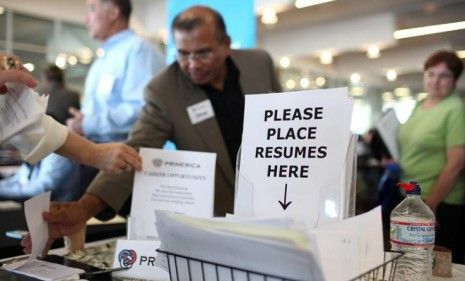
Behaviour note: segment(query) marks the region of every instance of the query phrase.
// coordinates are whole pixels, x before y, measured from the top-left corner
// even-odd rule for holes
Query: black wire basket
[[[165,267],[169,273],[170,280],[173,281],[259,281],[305,281],[301,280],[291,279],[286,277],[259,272],[242,268],[233,267],[228,265],[218,263],[177,254],[158,249],[157,252],[165,255],[166,261]],[[398,259],[404,254],[397,252],[385,252],[384,257],[384,262],[378,266],[348,281],[393,281]]]

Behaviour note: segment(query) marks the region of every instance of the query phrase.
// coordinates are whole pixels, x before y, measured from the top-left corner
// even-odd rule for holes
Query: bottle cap
[[[420,195],[421,193],[421,189],[417,182],[413,181],[412,181],[408,183],[404,182],[398,183],[398,186],[404,190],[407,194]]]

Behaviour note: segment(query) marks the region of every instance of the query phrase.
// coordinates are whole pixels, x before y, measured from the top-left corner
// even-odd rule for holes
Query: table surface
[[[82,263],[85,263],[100,268],[107,268],[112,267],[114,249],[117,238],[113,238],[89,243],[86,243],[86,249],[83,251],[77,251],[68,255],[65,249],[62,248],[51,250],[49,254],[62,255],[67,255],[68,259],[76,260]],[[461,281],[465,280],[465,265],[457,264],[453,264],[452,269],[453,274],[452,278],[445,278],[433,276],[432,281]],[[9,281],[29,281],[36,280],[27,277],[14,275],[4,272],[0,270],[0,280]],[[118,281],[125,281],[121,279],[113,278],[113,279],[108,276],[104,277],[100,276],[100,278],[88,279],[92,281],[96,280],[101,281],[111,280]],[[0,262],[7,262],[12,259],[19,258],[17,257],[13,258],[0,260]],[[130,280],[134,281],[135,279]]]

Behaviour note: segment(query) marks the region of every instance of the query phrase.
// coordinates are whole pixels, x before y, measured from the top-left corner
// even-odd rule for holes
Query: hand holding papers
[[[48,238],[48,226],[42,217],[42,213],[49,210],[50,206],[50,198],[51,192],[49,191],[36,196],[30,199],[25,202],[25,215],[32,242],[32,250],[29,259],[5,265],[1,268],[3,269],[39,279],[40,280],[48,280],[52,281],[59,280],[75,280],[79,279],[79,274],[85,272],[81,269],[71,268],[66,266],[39,260],[36,259],[43,251],[47,244]]]

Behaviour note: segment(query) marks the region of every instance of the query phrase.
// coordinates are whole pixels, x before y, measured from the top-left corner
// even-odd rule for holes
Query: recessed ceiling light
[[[331,64],[333,61],[333,56],[331,51],[322,51],[320,54],[319,60],[321,64]]]
[[[310,82],[308,78],[304,77],[300,79],[300,84],[301,88],[308,88],[310,84]]]
[[[350,80],[352,84],[358,84],[360,82],[361,78],[360,74],[358,73],[352,73],[350,77]]]
[[[394,92],[397,97],[407,97],[411,95],[411,92],[410,88],[406,87],[398,87],[400,88],[396,88],[395,87]]]
[[[320,76],[316,78],[315,83],[318,87],[321,87],[325,85],[326,83],[326,79],[324,77]]]
[[[464,59],[465,57],[465,50],[458,50],[460,51],[456,51],[457,56],[462,59]]]
[[[378,46],[376,45],[370,45],[367,50],[367,57],[371,59],[379,58],[380,56],[380,50]]]
[[[285,56],[284,56],[280,59],[279,63],[282,68],[288,68],[290,65],[290,61],[289,57]]]
[[[397,30],[392,34],[395,39],[402,39],[407,38],[427,35],[446,32],[458,30],[465,29],[465,20],[460,22],[456,22],[443,24],[433,25],[407,29]]]
[[[276,10],[272,7],[266,7],[265,9],[264,7],[263,13],[261,17],[261,22],[266,25],[272,25],[277,23],[278,19],[276,12]]]
[[[285,84],[286,88],[291,90],[295,88],[296,84],[296,82],[292,79],[290,79],[286,81]]]
[[[386,72],[386,77],[388,81],[395,81],[397,78],[397,72],[393,69],[391,69]]]

